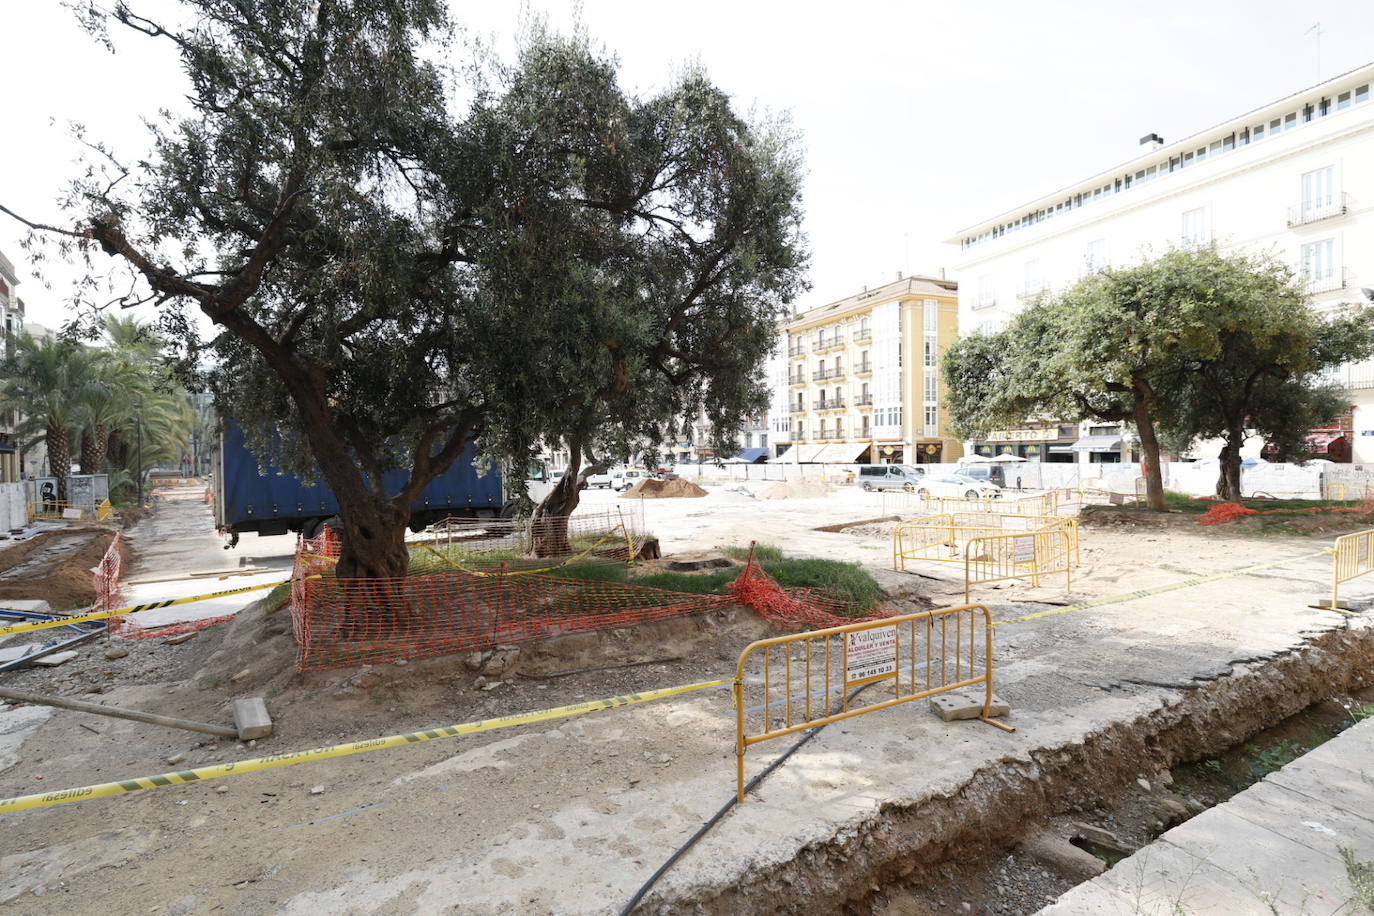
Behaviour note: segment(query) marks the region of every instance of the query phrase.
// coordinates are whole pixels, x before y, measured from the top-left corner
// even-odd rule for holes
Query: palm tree
[[[89,348],[69,341],[35,340],[31,335],[21,335],[16,343],[13,354],[4,360],[0,396],[27,418],[20,425],[21,434],[41,432],[47,447],[50,473],[58,479],[58,499],[67,499],[67,477],[71,469],[71,431],[79,418],[81,393],[90,379],[93,359]]]

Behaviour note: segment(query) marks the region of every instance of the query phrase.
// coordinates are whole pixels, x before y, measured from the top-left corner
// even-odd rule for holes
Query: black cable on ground
[[[738,803],[737,797],[732,795],[729,801],[714,814],[648,878],[620,912],[620,916],[626,916],[632,912],[662,876]],[[752,790],[825,727],[825,723],[806,732],[775,760],[745,785],[745,794]],[[849,695],[848,701],[852,701],[869,686],[871,682],[855,688]],[[832,715],[844,707],[838,702],[832,710]]]

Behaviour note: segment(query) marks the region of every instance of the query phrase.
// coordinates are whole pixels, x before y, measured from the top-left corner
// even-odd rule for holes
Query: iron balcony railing
[[[1290,228],[1345,215],[1348,211],[1348,196],[1342,192],[1326,200],[1304,201],[1298,205],[1288,208],[1287,226]]]

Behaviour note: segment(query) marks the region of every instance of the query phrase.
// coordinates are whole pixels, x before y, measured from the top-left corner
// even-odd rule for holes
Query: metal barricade
[[[739,656],[733,686],[736,721],[737,797],[744,802],[744,759],[747,748],[753,744],[931,696],[975,686],[983,685],[983,708],[979,720],[1009,732],[1015,728],[989,718],[993,691],[992,620],[984,605],[964,605],[760,640],[748,645]],[[853,705],[858,696],[850,689],[887,682],[891,685],[890,697],[860,706]],[[745,666],[756,652],[762,655],[760,680],[746,686]],[[751,706],[745,700],[759,698],[761,703]],[[780,696],[774,680],[782,680]],[[761,686],[761,695],[751,692]]]
[[[962,562],[973,540],[1017,531],[1062,530],[1067,536],[1071,563],[1081,564],[1080,531],[1077,518],[1052,515],[1040,515],[965,513],[949,513],[922,517],[895,525],[892,531],[892,569],[905,572],[907,561]]]
[[[1064,573],[1066,592],[1071,588],[1072,547],[1069,533],[1065,528],[1056,526],[1025,533],[1003,534],[971,539],[965,549],[965,600],[969,602],[972,585],[1015,579],[1030,579],[1032,585],[1038,587],[1042,576]]]
[[[1374,570],[1374,529],[1339,536],[1335,541],[1332,550],[1333,558],[1331,600],[1330,608],[1339,609],[1339,585]]]

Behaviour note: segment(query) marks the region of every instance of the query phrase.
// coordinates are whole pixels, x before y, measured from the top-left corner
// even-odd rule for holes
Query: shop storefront
[[[1052,427],[997,430],[992,430],[986,440],[974,440],[973,452],[977,455],[988,459],[1001,455],[1011,455],[1022,458],[1029,462],[1056,462],[1073,460],[1073,453],[1067,450],[1078,439],[1076,427]]]

